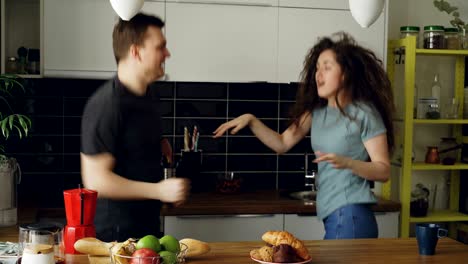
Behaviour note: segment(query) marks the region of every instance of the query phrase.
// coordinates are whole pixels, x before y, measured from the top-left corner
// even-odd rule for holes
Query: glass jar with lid
[[[456,50],[460,49],[461,45],[460,44],[460,39],[459,30],[456,28],[446,28],[444,29],[445,37],[445,41],[446,47],[447,49]]]
[[[416,38],[416,48],[419,48],[419,37],[420,27],[414,26],[404,26],[400,27],[400,38],[405,38],[409,36],[415,36]]]
[[[416,117],[419,119],[425,119],[427,118],[427,114],[431,109],[432,111],[431,105],[433,105],[437,104],[437,100],[436,98],[428,97],[426,98],[419,98],[418,100],[417,113]]]
[[[18,61],[16,57],[9,57],[6,62],[5,67],[5,72],[8,73],[18,73],[19,68],[18,67]]]
[[[430,25],[424,27],[424,45],[423,45],[425,49],[444,49],[445,47],[444,27],[439,25]]]
[[[467,28],[461,27],[459,31],[460,39],[460,43],[461,49],[468,49],[468,26]]]
[[[440,109],[438,104],[436,103],[431,103],[433,104],[429,104],[426,113],[426,119],[439,119],[440,117]]]

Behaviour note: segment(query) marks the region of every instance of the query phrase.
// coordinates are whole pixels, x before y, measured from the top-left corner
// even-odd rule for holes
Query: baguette
[[[293,235],[286,231],[268,231],[262,235],[262,240],[274,246],[278,246],[281,244],[287,244],[294,248],[298,256],[304,260],[306,260],[310,259],[310,256],[307,249],[302,242],[294,237]]]
[[[109,256],[110,252],[109,250],[116,242],[107,243],[100,241],[100,240],[93,237],[88,237],[77,240],[74,245],[75,250],[81,253],[90,255],[105,256]]]
[[[188,258],[190,257],[194,257],[202,255],[208,253],[211,249],[208,243],[198,240],[190,238],[184,238],[179,241],[180,243],[185,244],[188,248],[185,256]]]
[[[89,264],[111,264],[111,261],[109,257],[107,256],[96,256],[88,255]]]

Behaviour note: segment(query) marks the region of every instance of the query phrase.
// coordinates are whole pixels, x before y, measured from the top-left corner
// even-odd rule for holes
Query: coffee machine
[[[74,243],[78,240],[85,237],[95,237],[96,233],[94,223],[94,219],[96,210],[97,192],[92,190],[81,188],[80,185],[78,189],[66,190],[64,192],[64,197],[66,216],[67,224],[64,230],[64,238],[65,254],[80,254],[74,248]]]

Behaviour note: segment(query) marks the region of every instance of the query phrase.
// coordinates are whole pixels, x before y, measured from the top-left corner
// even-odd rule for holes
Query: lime
[[[166,235],[159,239],[159,241],[164,250],[176,253],[180,251],[180,245],[178,240],[174,237],[170,235]]]
[[[168,251],[160,251],[159,254],[163,259],[163,264],[176,264],[177,262],[177,258],[175,253]]]
[[[156,236],[152,235],[148,235],[138,240],[138,241],[136,245],[136,249],[140,249],[145,248],[151,249],[156,252],[158,252],[162,249],[161,248],[160,242]]]

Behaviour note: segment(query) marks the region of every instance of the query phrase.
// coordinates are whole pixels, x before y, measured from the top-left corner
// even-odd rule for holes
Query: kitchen
[[[183,128],[197,126],[200,131],[199,148],[203,150],[203,167],[197,180],[193,180],[193,199],[184,207],[165,210],[166,226],[173,232],[184,229],[178,223],[188,227],[200,222],[198,238],[210,241],[259,240],[266,227],[289,230],[296,226],[300,231],[293,231],[302,239],[322,239],[323,233],[302,234],[304,225],[312,232],[323,231],[323,224],[314,218],[313,206],[296,206],[302,202],[290,199],[277,191],[304,188],[304,153],[311,153],[309,136],[288,154],[278,156],[264,146],[246,130],[237,136],[229,136],[216,140],[211,139],[211,132],[220,124],[245,112],[255,113],[269,126],[282,131],[286,127],[288,107],[292,105],[305,51],[311,47],[317,37],[341,30],[355,32],[354,36],[375,49],[378,55],[385,60],[387,40],[399,38],[401,25],[423,26],[436,23],[449,26],[450,16],[439,11],[428,1],[387,1],[384,12],[369,29],[363,30],[350,16],[346,1],[337,1],[317,4],[306,1],[279,1],[280,7],[268,5],[270,1],[263,1],[257,6],[198,4],[191,4],[178,1],[146,1],[143,10],[166,17],[166,35],[172,56],[166,63],[167,80],[156,84],[160,90],[163,109],[164,136],[168,138],[175,150],[183,149]],[[26,41],[11,37],[5,39],[3,58],[16,55],[18,46],[41,49],[41,78],[31,78],[35,93],[26,97],[26,112],[33,117],[34,126],[30,137],[24,139],[12,138],[6,142],[7,154],[19,160],[23,173],[22,181],[18,186],[18,209],[35,208],[41,220],[64,218],[62,190],[76,188],[80,182],[79,145],[80,123],[83,106],[90,94],[108,78],[114,74],[115,64],[112,54],[110,33],[115,17],[108,1],[26,1],[1,1],[17,5],[13,16],[7,16],[4,26],[13,25],[24,28],[1,30],[6,33],[28,32]],[[214,194],[219,175],[227,171],[234,171],[236,176],[241,178],[241,193],[230,195]],[[392,209],[376,209],[384,222],[379,228],[388,231],[388,237],[399,237],[398,205]],[[413,185],[418,182],[440,186],[436,207],[443,207],[449,191],[442,176],[436,175],[428,180],[425,176],[414,175]],[[257,190],[264,199],[274,201],[245,208],[231,206],[258,200],[256,196],[248,200],[236,199]],[[218,233],[221,237],[203,231],[202,227],[212,227],[215,222],[220,222],[216,229],[230,231],[238,227],[252,226],[252,230],[230,234]],[[395,168],[389,199],[399,202],[398,183],[399,168]],[[209,219],[177,218],[180,214],[188,216],[203,215],[219,215],[223,221]],[[440,69],[440,78],[446,86],[454,82],[452,73]],[[422,160],[427,143],[415,142],[416,158]],[[418,87],[430,86],[431,77],[418,79]],[[210,198],[210,210],[196,205]],[[424,69],[430,77],[436,69],[432,65]],[[377,185],[373,192],[381,195],[383,186]],[[226,217],[232,215],[253,215],[249,218]],[[436,135],[447,133],[447,128],[441,128]],[[180,152],[176,151],[175,161],[181,158]],[[288,204],[274,208],[275,204],[283,202]],[[71,33],[70,28],[85,35]],[[31,32],[31,25],[37,26],[37,30]],[[215,205],[224,199],[227,204]],[[237,26],[244,30],[232,32]],[[428,136],[417,139],[429,141]],[[287,206],[301,208],[286,210]],[[95,39],[89,43],[82,39]],[[190,208],[191,202],[198,210]],[[453,67],[442,64],[441,68]],[[418,72],[419,77],[427,74]]]

